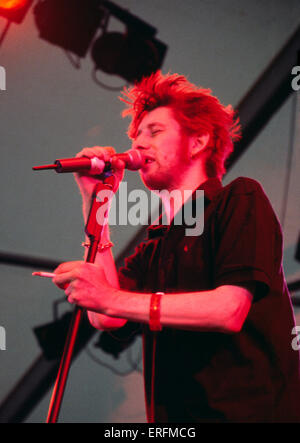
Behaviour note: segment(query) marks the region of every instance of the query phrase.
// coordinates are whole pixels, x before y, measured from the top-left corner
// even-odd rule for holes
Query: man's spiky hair
[[[222,177],[225,172],[225,161],[233,150],[233,142],[240,138],[240,130],[239,119],[235,117],[235,113],[231,105],[226,107],[215,97],[211,94],[211,90],[196,86],[188,81],[184,75],[170,74],[163,75],[160,70],[148,77],[143,78],[140,82],[129,88],[124,88],[121,99],[127,105],[122,115],[131,117],[131,122],[128,129],[128,136],[133,140],[136,136],[138,127],[145,114],[158,107],[165,106],[170,107],[173,111],[173,115],[187,134],[194,135],[210,134],[210,142],[208,148],[208,154],[206,162],[206,172],[209,177],[214,176]]]

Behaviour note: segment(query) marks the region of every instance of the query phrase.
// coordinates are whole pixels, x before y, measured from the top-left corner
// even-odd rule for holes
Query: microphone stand
[[[85,312],[83,308],[75,306],[72,316],[62,356],[48,411],[47,423],[56,423],[58,418],[59,413],[63,397],[75,343],[81,321]],[[88,218],[85,228],[85,232],[90,240],[90,245],[85,262],[94,263],[104,224],[104,220],[99,220],[99,213],[106,212],[102,210],[98,212],[99,208],[108,202],[109,198],[107,197],[100,201],[97,197],[100,191],[105,191],[105,195],[107,196],[107,191],[112,194],[115,178],[110,172],[105,174],[106,178],[101,182],[96,185],[93,192],[92,201]]]

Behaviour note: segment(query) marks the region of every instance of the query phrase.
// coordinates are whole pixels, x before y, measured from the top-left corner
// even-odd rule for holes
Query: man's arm
[[[74,176],[82,197],[83,206],[82,206],[84,222],[86,225],[91,204],[91,199],[94,188],[98,182],[98,178],[93,176],[87,175],[83,173],[76,173]],[[97,253],[94,263],[100,265],[104,271],[106,279],[112,287],[119,288],[119,284],[118,277],[112,250],[109,248]],[[119,318],[111,318],[99,313],[87,311],[88,317],[91,324],[98,329],[115,329],[123,326],[127,320]],[[96,147],[82,149],[75,157],[80,157],[84,156],[90,158],[97,156],[107,162],[115,153],[114,147],[106,147],[94,146]],[[124,174],[124,165],[118,165],[121,169],[116,169],[114,174],[116,179],[114,192],[118,190],[119,183],[122,179]],[[103,245],[110,242],[109,227],[105,225],[102,232],[101,239],[101,244]],[[88,237],[85,238],[87,244],[89,241]],[[85,259],[88,252],[86,250]]]
[[[168,327],[187,330],[204,331],[210,331],[226,333],[235,333],[241,330],[250,309],[254,291],[250,290],[255,286],[251,283],[246,287],[231,285],[225,285],[209,291],[205,291],[182,293],[174,293],[164,294],[161,299],[160,318],[162,327]],[[112,317],[124,316],[124,318],[136,322],[149,323],[149,311],[151,294],[136,293],[120,290],[112,297],[111,302],[104,310],[106,314]]]
[[[113,255],[112,248],[108,247],[102,251],[97,253],[95,259],[95,264],[101,266],[104,272],[107,281],[113,288],[120,289],[119,281],[114,258]],[[91,325],[97,329],[104,330],[114,330],[119,328],[125,325],[127,321],[126,319],[122,318],[111,317],[107,315],[88,310],[87,313]],[[101,240],[101,244],[104,245],[110,243],[110,238],[109,229],[108,225],[104,225]],[[86,223],[87,217],[87,212],[86,208],[83,208],[83,215]],[[88,242],[88,238],[86,238],[87,243]],[[87,254],[86,250],[85,257]]]
[[[95,260],[95,264],[100,265],[104,271],[107,280],[113,288],[119,289],[119,282],[117,272],[113,255],[111,248],[107,248],[102,252],[98,252]],[[87,313],[91,325],[97,329],[104,330],[112,330],[117,329],[125,325],[127,321],[126,319],[113,317],[88,310]],[[108,240],[102,243],[104,244],[108,242]]]
[[[215,289],[206,291],[177,293],[167,293],[162,296],[161,301],[160,317],[162,326],[188,330],[232,333],[240,331],[250,309],[254,291],[254,283],[243,285],[222,285]],[[79,262],[75,265],[71,263],[60,264],[53,282],[63,289],[67,284],[66,294],[70,303],[74,303],[86,309],[95,313],[95,321],[101,320],[101,315],[116,319],[116,327],[122,319],[149,324],[149,316],[151,293],[144,293],[132,292],[113,287],[107,280],[104,270],[97,264]]]
[[[179,293],[163,294],[161,301],[161,322],[162,326],[188,330],[211,331],[227,333],[234,333],[240,331],[249,311],[253,297],[255,288],[255,282],[249,282],[240,286],[234,285],[223,285],[213,290],[187,293]],[[113,292],[110,301],[107,296],[102,296],[103,300],[107,300],[108,304],[101,312],[87,310],[89,320],[93,327],[102,330],[110,330],[117,329],[125,325],[128,320],[136,322],[149,323],[150,298],[152,294],[132,292],[120,289],[117,271],[111,248],[108,248],[96,254],[95,265],[100,265],[104,272],[107,281],[111,287],[117,290]],[[102,244],[109,243],[109,228],[105,226],[102,237]]]

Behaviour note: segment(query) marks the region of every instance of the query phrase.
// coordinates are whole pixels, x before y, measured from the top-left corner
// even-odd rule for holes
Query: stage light
[[[21,23],[25,16],[29,8],[33,2],[33,0],[0,0],[0,16],[2,16],[6,18],[10,21],[18,23]]]
[[[0,0],[0,7],[5,9],[8,10],[17,9],[22,7],[28,3],[28,0]]]
[[[95,70],[102,70],[107,73],[117,75],[125,79],[130,83],[157,70],[161,67],[167,49],[166,45],[155,38],[157,29],[138,17],[130,13],[127,9],[123,8],[108,0],[40,0],[34,8],[34,14],[40,37],[45,40],[79,56],[84,58],[94,40],[91,52],[92,57],[95,63]],[[114,16],[126,26],[124,34],[117,32],[108,32],[107,28],[109,16]],[[102,35],[95,41],[96,32],[102,28]]]
[[[39,30],[39,37],[81,57],[85,56],[88,50],[92,40],[101,23],[101,19],[103,14],[99,7],[99,0],[40,0],[34,8],[34,13],[36,24]]]
[[[148,37],[133,31],[128,31],[125,35],[117,32],[105,33],[98,38],[92,46],[91,55],[95,65],[96,70],[101,70],[109,74],[117,75],[125,79],[129,82],[139,81],[143,76],[147,76],[159,69],[161,66],[167,49],[166,45],[154,38]]]
[[[143,76],[147,76],[161,68],[167,49],[166,45],[155,38],[157,29],[140,18],[134,15],[126,9],[121,7],[109,0],[103,0],[101,4],[103,9],[109,14],[117,18],[126,26],[124,34],[113,32],[109,32],[105,29],[102,35],[94,42],[91,54],[94,61],[96,70],[100,69],[109,74],[115,74],[125,79],[129,82],[134,82],[140,80]]]

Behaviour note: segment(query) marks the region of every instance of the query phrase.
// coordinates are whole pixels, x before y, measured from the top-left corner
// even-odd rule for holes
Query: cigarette
[[[32,273],[33,276],[37,276],[51,278],[55,277],[55,273],[52,273],[46,272],[37,271]]]

